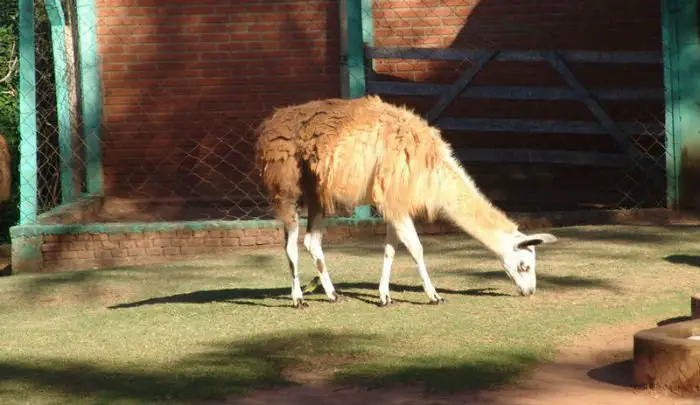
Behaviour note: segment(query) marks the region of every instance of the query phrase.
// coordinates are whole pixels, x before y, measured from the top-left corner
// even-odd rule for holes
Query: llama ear
[[[546,243],[552,243],[557,241],[557,238],[553,235],[546,233],[539,233],[541,234],[525,235],[516,242],[515,249],[521,249],[525,248],[529,246],[535,246]]]

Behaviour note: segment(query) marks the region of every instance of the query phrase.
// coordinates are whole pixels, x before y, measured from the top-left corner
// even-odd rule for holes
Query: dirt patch
[[[555,361],[535,368],[518,383],[501,389],[487,390],[449,395],[426,394],[419,386],[384,388],[371,390],[333,386],[321,383],[281,389],[256,391],[244,397],[234,397],[222,402],[212,402],[207,405],[222,404],[251,405],[273,404],[362,405],[373,403],[385,405],[451,405],[462,404],[485,405],[520,405],[549,404],[566,405],[611,404],[658,405],[700,405],[700,397],[683,397],[666,392],[635,387],[632,374],[633,336],[639,330],[657,326],[653,321],[634,324],[601,328],[575,337],[570,344],[561,347]]]

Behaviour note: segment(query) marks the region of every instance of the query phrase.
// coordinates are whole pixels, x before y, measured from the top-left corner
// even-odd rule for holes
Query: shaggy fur
[[[334,211],[338,203],[348,208],[371,203],[388,221],[421,215],[432,221],[441,210],[459,225],[471,232],[487,228],[496,228],[510,234],[518,227],[487,200],[453,157],[451,148],[441,137],[439,131],[409,110],[383,102],[379,97],[371,96],[352,100],[336,99],[322,100],[276,110],[260,127],[256,151],[257,163],[264,185],[274,204],[276,214],[285,222],[291,220],[291,204],[317,205],[327,214]]]
[[[10,199],[11,185],[11,164],[9,150],[5,139],[1,133],[0,136],[0,201],[4,201]]]
[[[438,299],[422,263],[422,250],[411,219],[421,215],[431,222],[439,215],[447,217],[502,258],[515,248],[513,239],[519,234],[516,224],[487,200],[454,157],[452,149],[442,138],[439,130],[429,125],[424,119],[405,108],[386,103],[375,95],[351,100],[337,99],[319,100],[278,109],[260,124],[256,150],[256,163],[266,191],[271,199],[276,215],[283,221],[288,238],[298,236],[298,210],[305,205],[310,219],[307,233],[319,228],[318,219],[333,212],[338,205],[347,208],[368,204],[374,205],[390,226],[386,259],[390,268],[395,236],[408,247],[419,266],[426,290],[431,299]],[[317,266],[322,275],[325,268],[320,251],[320,232],[318,241],[305,239],[306,250],[316,249]],[[287,252],[294,275],[296,254],[290,251],[288,240]],[[538,244],[543,240],[524,243]],[[385,271],[387,280],[391,269]]]

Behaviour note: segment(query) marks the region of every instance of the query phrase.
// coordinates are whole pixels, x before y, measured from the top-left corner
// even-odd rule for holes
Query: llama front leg
[[[310,209],[309,214],[309,220],[307,228],[307,232],[304,238],[304,246],[311,256],[318,272],[318,276],[329,301],[334,302],[339,301],[340,297],[336,291],[328,273],[322,246],[323,215],[319,213],[312,213]]]
[[[285,251],[288,259],[292,280],[292,284],[291,293],[294,307],[299,308],[307,307],[308,303],[304,300],[299,279],[299,257],[298,246],[299,226],[298,215],[295,214],[292,221],[285,223],[284,232],[285,230]]]
[[[387,225],[387,231],[384,248],[384,256],[382,273],[379,286],[380,306],[384,307],[393,303],[390,297],[390,293],[389,286],[392,266],[398,242],[398,238],[394,228],[389,222]]]
[[[399,239],[407,248],[418,268],[419,274],[422,280],[424,291],[428,297],[431,304],[438,304],[445,301],[437,292],[428,274],[423,255],[423,248],[418,236],[413,221],[409,216],[401,220],[393,223]]]

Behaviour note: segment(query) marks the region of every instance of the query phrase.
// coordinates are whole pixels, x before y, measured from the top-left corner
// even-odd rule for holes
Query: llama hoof
[[[447,300],[441,297],[436,297],[436,298],[430,301],[429,304],[432,305],[437,305],[442,304],[447,302]]]
[[[394,303],[394,301],[387,297],[387,299],[383,300],[380,301],[379,306],[384,308],[385,307],[392,306]]]
[[[308,302],[302,299],[299,300],[294,302],[293,306],[297,309],[301,309],[308,308],[309,306]]]
[[[346,300],[344,296],[339,294],[336,292],[335,291],[332,295],[332,297],[329,297],[329,302],[333,303],[337,303],[342,302]]]

